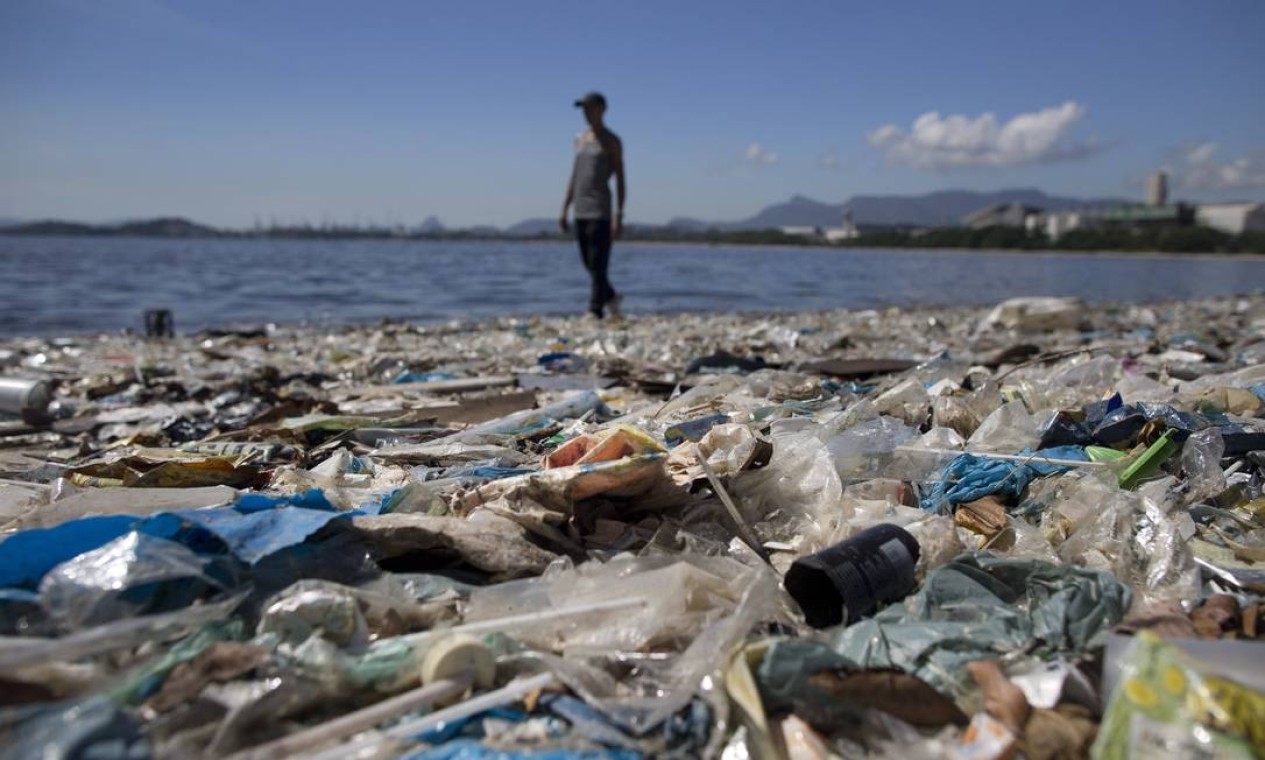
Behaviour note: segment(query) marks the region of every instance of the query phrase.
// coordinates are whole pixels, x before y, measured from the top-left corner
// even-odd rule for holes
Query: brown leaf
[[[217,642],[193,659],[176,667],[166,679],[159,693],[149,701],[149,706],[159,712],[164,712],[179,706],[200,693],[205,686],[213,682],[225,682],[251,671],[268,658],[270,652],[266,648],[235,642]]]
[[[810,683],[829,692],[838,699],[889,713],[915,726],[940,727],[950,723],[965,725],[968,717],[952,701],[918,678],[894,669],[873,669],[853,672],[826,670],[809,677]]]

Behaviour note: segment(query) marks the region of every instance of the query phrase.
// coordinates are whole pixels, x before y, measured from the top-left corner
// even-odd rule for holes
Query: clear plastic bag
[[[40,583],[40,601],[51,618],[65,631],[74,631],[133,616],[175,610],[224,591],[227,584],[208,573],[210,562],[179,543],[133,531],[97,549],[84,553],[52,569]]]
[[[1226,487],[1226,479],[1220,463],[1225,450],[1225,443],[1220,430],[1214,426],[1204,430],[1191,434],[1183,446],[1181,454],[1181,463],[1186,485],[1186,503],[1196,503],[1220,494]]]
[[[1035,450],[1039,448],[1040,434],[1036,421],[1021,401],[1013,401],[1002,405],[985,418],[968,440],[966,450],[1008,454],[1014,454],[1026,449]]]
[[[815,426],[806,430],[772,435],[773,453],[769,464],[762,469],[740,474],[731,480],[730,492],[744,517],[761,541],[807,541],[814,544],[820,542],[822,533],[828,533],[849,516],[841,501],[842,487],[833,456],[820,439]]]
[[[898,384],[875,399],[874,404],[879,413],[895,417],[914,427],[919,427],[927,423],[930,417],[932,400],[923,385],[915,379],[909,379]]]
[[[572,667],[558,674],[569,684],[576,673],[589,672],[579,683],[597,707],[617,722],[638,733],[658,724],[686,704],[697,691],[719,693],[723,698],[722,673],[730,653],[758,620],[777,617],[777,580],[767,568],[751,568],[728,558],[687,556],[677,557],[651,556],[636,558],[623,556],[603,565],[587,564],[546,574],[540,578],[506,583],[473,592],[463,627],[483,623],[545,653],[558,652]],[[597,674],[611,668],[622,672],[630,661],[640,663],[634,675],[621,678],[621,686]],[[587,607],[592,610],[561,618],[555,614],[562,609]],[[635,606],[612,604],[620,599],[641,602]]]
[[[265,603],[258,628],[259,635],[274,634],[282,641],[297,645],[314,635],[320,636],[340,647],[351,649],[360,649],[367,645],[369,636],[367,625],[353,590],[332,582],[316,580],[304,580],[292,585]]]
[[[884,416],[857,425],[827,441],[826,446],[832,457],[839,476],[842,481],[877,477],[886,474],[886,470],[893,462],[897,449],[918,435],[918,431],[893,417]]]

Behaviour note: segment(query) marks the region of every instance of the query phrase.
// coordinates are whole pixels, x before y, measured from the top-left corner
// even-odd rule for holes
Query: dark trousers
[[[575,230],[582,260],[591,278],[591,286],[589,310],[597,316],[602,317],[605,306],[616,294],[608,279],[608,271],[612,244],[611,219],[575,219]]]

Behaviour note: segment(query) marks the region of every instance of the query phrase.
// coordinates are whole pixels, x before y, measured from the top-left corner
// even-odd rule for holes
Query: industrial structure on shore
[[[1235,235],[1256,231],[1265,231],[1265,203],[1254,202],[1200,204],[1168,203],[1168,173],[1157,170],[1146,179],[1145,204],[1101,206],[1073,210],[1047,211],[1018,202],[995,204],[975,211],[963,218],[962,225],[977,229],[996,226],[1023,227],[1031,234],[1040,234],[1053,241],[1075,230],[1100,229],[1115,227],[1138,228],[1204,226]]]

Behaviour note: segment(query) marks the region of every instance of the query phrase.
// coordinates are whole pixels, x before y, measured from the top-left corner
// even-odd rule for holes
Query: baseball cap
[[[606,108],[606,99],[600,92],[593,91],[586,94],[580,99],[576,100],[574,104],[575,107],[583,107],[590,104],[599,105]]]

